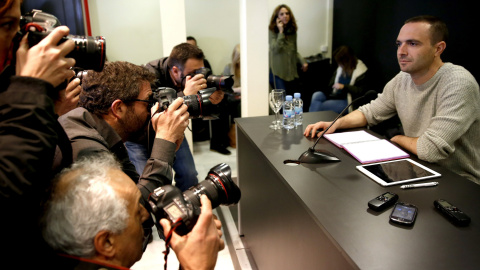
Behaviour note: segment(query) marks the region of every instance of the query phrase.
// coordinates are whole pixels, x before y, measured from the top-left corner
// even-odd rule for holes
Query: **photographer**
[[[188,124],[189,115],[187,111],[187,106],[182,104],[183,100],[180,98],[176,100],[162,113],[157,113],[158,104],[153,107],[151,84],[156,77],[145,68],[126,62],[107,62],[102,72],[89,71],[82,80],[82,91],[80,95],[79,107],[61,116],[59,121],[69,138],[72,148],[72,157],[74,161],[83,155],[98,152],[108,152],[113,153],[122,165],[122,170],[136,183],[142,194],[142,198],[145,205],[151,192],[158,187],[172,182],[172,166],[175,153],[184,137],[184,131]],[[140,177],[129,158],[124,142],[145,134],[150,122],[155,132],[152,150]],[[150,221],[145,224],[145,231],[149,234],[153,225]],[[55,162],[62,158],[57,156]]]
[[[21,41],[17,52],[13,51],[15,34],[19,31],[20,19],[20,0],[0,0],[0,7],[0,161],[0,212],[3,218],[0,227],[2,243],[5,247],[3,255],[5,265],[22,264],[22,268],[31,263],[38,265],[37,257],[46,258],[42,255],[44,251],[37,222],[40,211],[40,199],[50,181],[52,174],[51,170],[53,158],[58,137],[56,129],[57,125],[53,102],[58,94],[57,86],[75,74],[70,68],[75,64],[75,59],[65,57],[74,47],[72,40],[57,45],[60,39],[69,33],[68,27],[58,27],[47,37],[30,49],[25,35]],[[25,261],[25,245],[36,252],[29,255],[30,260]]]
[[[51,198],[48,202],[42,224],[42,231],[50,246],[60,254],[56,259],[51,261],[50,269],[96,269],[100,267],[104,269],[124,269],[131,266],[142,257],[141,247],[143,239],[142,222],[148,219],[149,214],[140,202],[141,194],[127,175],[123,172],[120,164],[116,162],[113,155],[106,153],[102,153],[77,160],[71,168],[65,170],[58,176],[54,186]],[[170,243],[183,269],[214,269],[218,252],[224,248],[224,243],[221,237],[220,222],[213,218],[211,202],[204,194],[201,198],[201,211],[198,221],[191,232],[183,236],[173,233]],[[168,220],[162,218],[161,223],[167,236],[171,226]]]
[[[197,94],[201,90],[207,88],[207,82],[203,74],[194,74],[196,70],[204,67],[204,53],[197,47],[187,43],[183,43],[174,47],[169,57],[165,57],[151,62],[146,65],[146,68],[156,75],[155,87],[169,87],[175,89],[178,97]],[[184,139],[177,152],[175,161],[173,165],[175,172],[175,182],[177,187],[184,191],[198,183],[197,174],[194,161],[186,139]],[[144,140],[131,140],[125,143],[128,150],[130,158],[135,165],[137,169],[143,167],[149,154],[147,151],[149,142],[144,137]],[[209,98],[212,104],[218,104],[223,98],[223,91],[219,90],[213,93]]]

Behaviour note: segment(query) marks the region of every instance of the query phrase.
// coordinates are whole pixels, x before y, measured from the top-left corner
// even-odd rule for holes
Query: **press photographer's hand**
[[[187,111],[188,107],[183,104],[183,98],[176,98],[170,105],[167,109],[162,112],[157,112],[159,104],[158,101],[152,108],[152,125],[156,133],[156,138],[160,138],[177,144],[177,149],[179,144],[183,139],[185,130],[189,123],[189,114]]]
[[[199,90],[205,89],[207,86],[207,82],[203,74],[197,74],[193,77],[189,75],[185,77],[185,87],[183,91],[184,95],[193,95],[197,94]]]
[[[22,76],[32,77],[44,80],[50,83],[55,87],[75,75],[74,71],[69,69],[75,65],[75,59],[64,57],[73,50],[75,45],[72,40],[68,40],[59,45],[57,45],[62,38],[70,33],[67,26],[60,26],[56,28],[46,37],[36,45],[29,49],[28,40],[28,34],[24,36],[17,51],[16,74]]]
[[[219,251],[225,247],[225,242],[221,239],[222,233],[220,229],[221,226],[219,221],[215,219],[212,212],[211,203],[206,195],[201,195],[201,213],[196,223],[191,232],[186,235],[181,236],[174,232],[173,232],[170,244],[183,268],[181,269],[214,269]],[[162,219],[160,222],[164,230],[165,236],[167,236],[171,228],[170,222],[166,219]]]
[[[80,79],[76,78],[70,82],[65,89],[59,92],[59,96],[57,100],[55,100],[55,113],[60,116],[70,111],[77,107],[79,99],[80,91],[81,93]]]

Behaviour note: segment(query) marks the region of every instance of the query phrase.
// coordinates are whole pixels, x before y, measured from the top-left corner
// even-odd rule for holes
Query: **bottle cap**
[[[292,96],[291,95],[287,95],[286,97],[286,101],[292,101]]]
[[[299,93],[294,93],[294,98],[300,98],[301,96],[301,94]]]

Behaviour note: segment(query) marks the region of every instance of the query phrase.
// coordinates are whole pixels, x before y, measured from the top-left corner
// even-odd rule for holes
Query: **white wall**
[[[164,56],[161,35],[160,0],[89,0],[90,17],[92,29],[92,35],[104,35],[107,41],[107,58],[112,61],[121,60],[127,61],[137,64],[143,64],[151,60]],[[240,43],[240,29],[239,0],[185,0],[186,28],[187,34],[195,37],[213,68],[214,74],[219,74],[223,71],[223,67],[229,62],[233,48],[236,44]],[[298,26],[298,50],[304,57],[320,53],[320,46],[325,45],[331,46],[331,23],[333,11],[333,0],[286,0],[267,0],[268,12],[265,16],[269,19],[275,7],[283,3],[289,5],[297,20]],[[167,27],[171,27],[171,31],[175,31],[178,23],[170,20]],[[266,25],[260,25],[257,27],[269,27]]]
[[[144,64],[151,60],[162,57],[163,53],[159,0],[140,0],[136,1],[126,0],[89,0],[90,19],[93,36],[101,35],[106,38],[106,47],[107,59],[110,61],[127,61],[136,64]]]
[[[167,11],[170,19],[161,18],[160,13],[162,0],[89,0],[92,35],[104,35],[107,41],[107,58],[111,61],[123,60],[138,64],[144,64],[153,59],[168,56],[169,46],[165,47],[169,42],[162,39],[162,28],[175,32],[163,34],[168,37],[186,27],[186,35],[194,36],[211,64],[214,74],[220,74],[223,70],[224,66],[229,63],[234,46],[240,42],[240,37],[246,39],[251,37],[259,41],[258,44],[249,45],[248,53],[256,56],[259,51],[265,51],[263,47],[269,44],[264,42],[268,37],[268,32],[262,31],[266,35],[264,40],[255,28],[250,27],[253,19],[258,28],[267,29],[269,20],[275,7],[283,3],[289,6],[296,18],[298,26],[298,37],[297,44],[300,54],[304,57],[321,53],[321,46],[328,46],[327,58],[331,55],[333,11],[333,0],[185,0],[185,23],[172,19],[178,11]],[[266,101],[268,90],[268,83],[251,73],[247,84],[241,89],[245,94],[242,99],[242,116],[266,115],[268,111],[268,103],[264,102],[265,106],[253,106],[243,109],[243,102],[251,103]],[[254,18],[243,17],[245,33],[241,34],[240,20],[240,10],[241,4],[245,7],[244,12],[249,10],[255,14]],[[260,65],[257,74],[264,73],[263,68],[268,69],[268,63]],[[250,9],[256,5],[262,6],[260,13]],[[261,99],[254,91],[261,91]],[[263,46],[257,52],[254,47]],[[163,1],[164,9],[167,4]]]

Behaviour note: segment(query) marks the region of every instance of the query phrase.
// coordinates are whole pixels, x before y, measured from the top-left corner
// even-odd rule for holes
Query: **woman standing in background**
[[[276,7],[272,15],[269,26],[269,61],[270,79],[269,79],[271,87],[275,89],[285,89],[287,95],[297,91],[300,89],[294,89],[296,85],[295,80],[299,78],[297,70],[297,64],[301,65],[304,72],[308,69],[308,65],[301,55],[297,51],[297,26],[295,18],[290,8],[286,5],[283,4]]]

